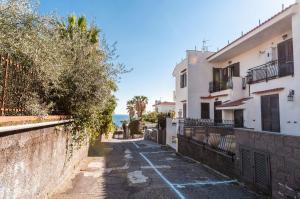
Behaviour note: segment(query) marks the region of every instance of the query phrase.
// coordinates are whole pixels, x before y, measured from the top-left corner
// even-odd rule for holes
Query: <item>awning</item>
[[[252,94],[264,94],[268,93],[277,92],[284,90],[284,87],[282,87],[278,88],[270,89],[266,90],[253,92]]]
[[[206,96],[202,96],[201,99],[212,99],[220,97],[225,97],[229,95],[227,94],[220,94],[222,95],[211,96],[213,95]]]
[[[232,101],[227,102],[220,105],[215,108],[218,110],[230,110],[245,109],[245,108],[244,104],[249,100],[253,98],[249,97],[247,98],[243,98],[238,100]]]

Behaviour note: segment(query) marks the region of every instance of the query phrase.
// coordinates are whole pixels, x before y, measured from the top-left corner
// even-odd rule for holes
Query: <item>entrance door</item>
[[[210,104],[208,103],[201,103],[201,119],[210,119],[210,112],[209,108]]]
[[[214,103],[214,122],[217,123],[222,123],[222,110],[218,110],[215,108],[223,103],[221,101],[217,101],[215,102]]]
[[[271,95],[263,96],[261,98],[261,109],[262,125],[262,129],[263,131],[280,132],[280,121],[279,102],[279,95],[277,94],[273,94],[275,95]]]
[[[185,103],[183,103],[183,118],[186,118],[187,114],[187,104]]]
[[[243,128],[244,126],[243,110],[234,110],[234,123],[236,128]]]

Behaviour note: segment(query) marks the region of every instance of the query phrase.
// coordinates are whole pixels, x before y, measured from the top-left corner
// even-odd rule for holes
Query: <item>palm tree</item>
[[[129,114],[130,121],[131,121],[135,114],[135,102],[133,100],[129,100],[128,102],[127,100],[127,110]]]
[[[146,109],[146,105],[148,104],[148,98],[144,96],[135,96],[133,99],[133,100],[135,104],[135,109],[137,113],[137,115],[140,119],[141,118]]]
[[[88,38],[92,44],[97,44],[99,41],[99,37],[100,29],[94,26],[92,26],[89,28],[88,29],[87,20],[85,16],[81,16],[77,19],[78,18],[74,15],[70,15],[67,19],[68,24],[67,25],[63,22],[58,25],[60,25],[60,29],[62,33],[62,36],[68,36],[72,39],[73,39],[73,35],[75,30],[79,28],[80,32]]]

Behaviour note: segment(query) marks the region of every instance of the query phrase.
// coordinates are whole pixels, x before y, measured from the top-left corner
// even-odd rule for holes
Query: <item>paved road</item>
[[[183,157],[177,156],[174,151],[163,149],[160,146],[148,141],[139,140],[139,141],[124,142],[112,141],[104,143],[99,143],[91,147],[89,154],[90,157],[83,162],[81,170],[77,172],[72,181],[63,186],[58,194],[54,195],[52,199],[69,198],[100,198],[123,199],[129,198],[136,199],[172,199],[178,198],[185,199],[192,198],[199,199],[203,198],[216,199],[232,199],[236,198],[241,199],[251,199],[260,197],[239,185],[233,180],[229,179],[198,163]]]

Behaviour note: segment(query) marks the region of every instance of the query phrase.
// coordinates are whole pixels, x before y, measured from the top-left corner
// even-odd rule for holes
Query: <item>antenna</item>
[[[207,42],[210,40],[207,40],[203,39],[202,44],[202,50],[203,52],[207,52],[208,50]]]
[[[282,4],[282,12],[284,10],[285,6],[286,5]]]

